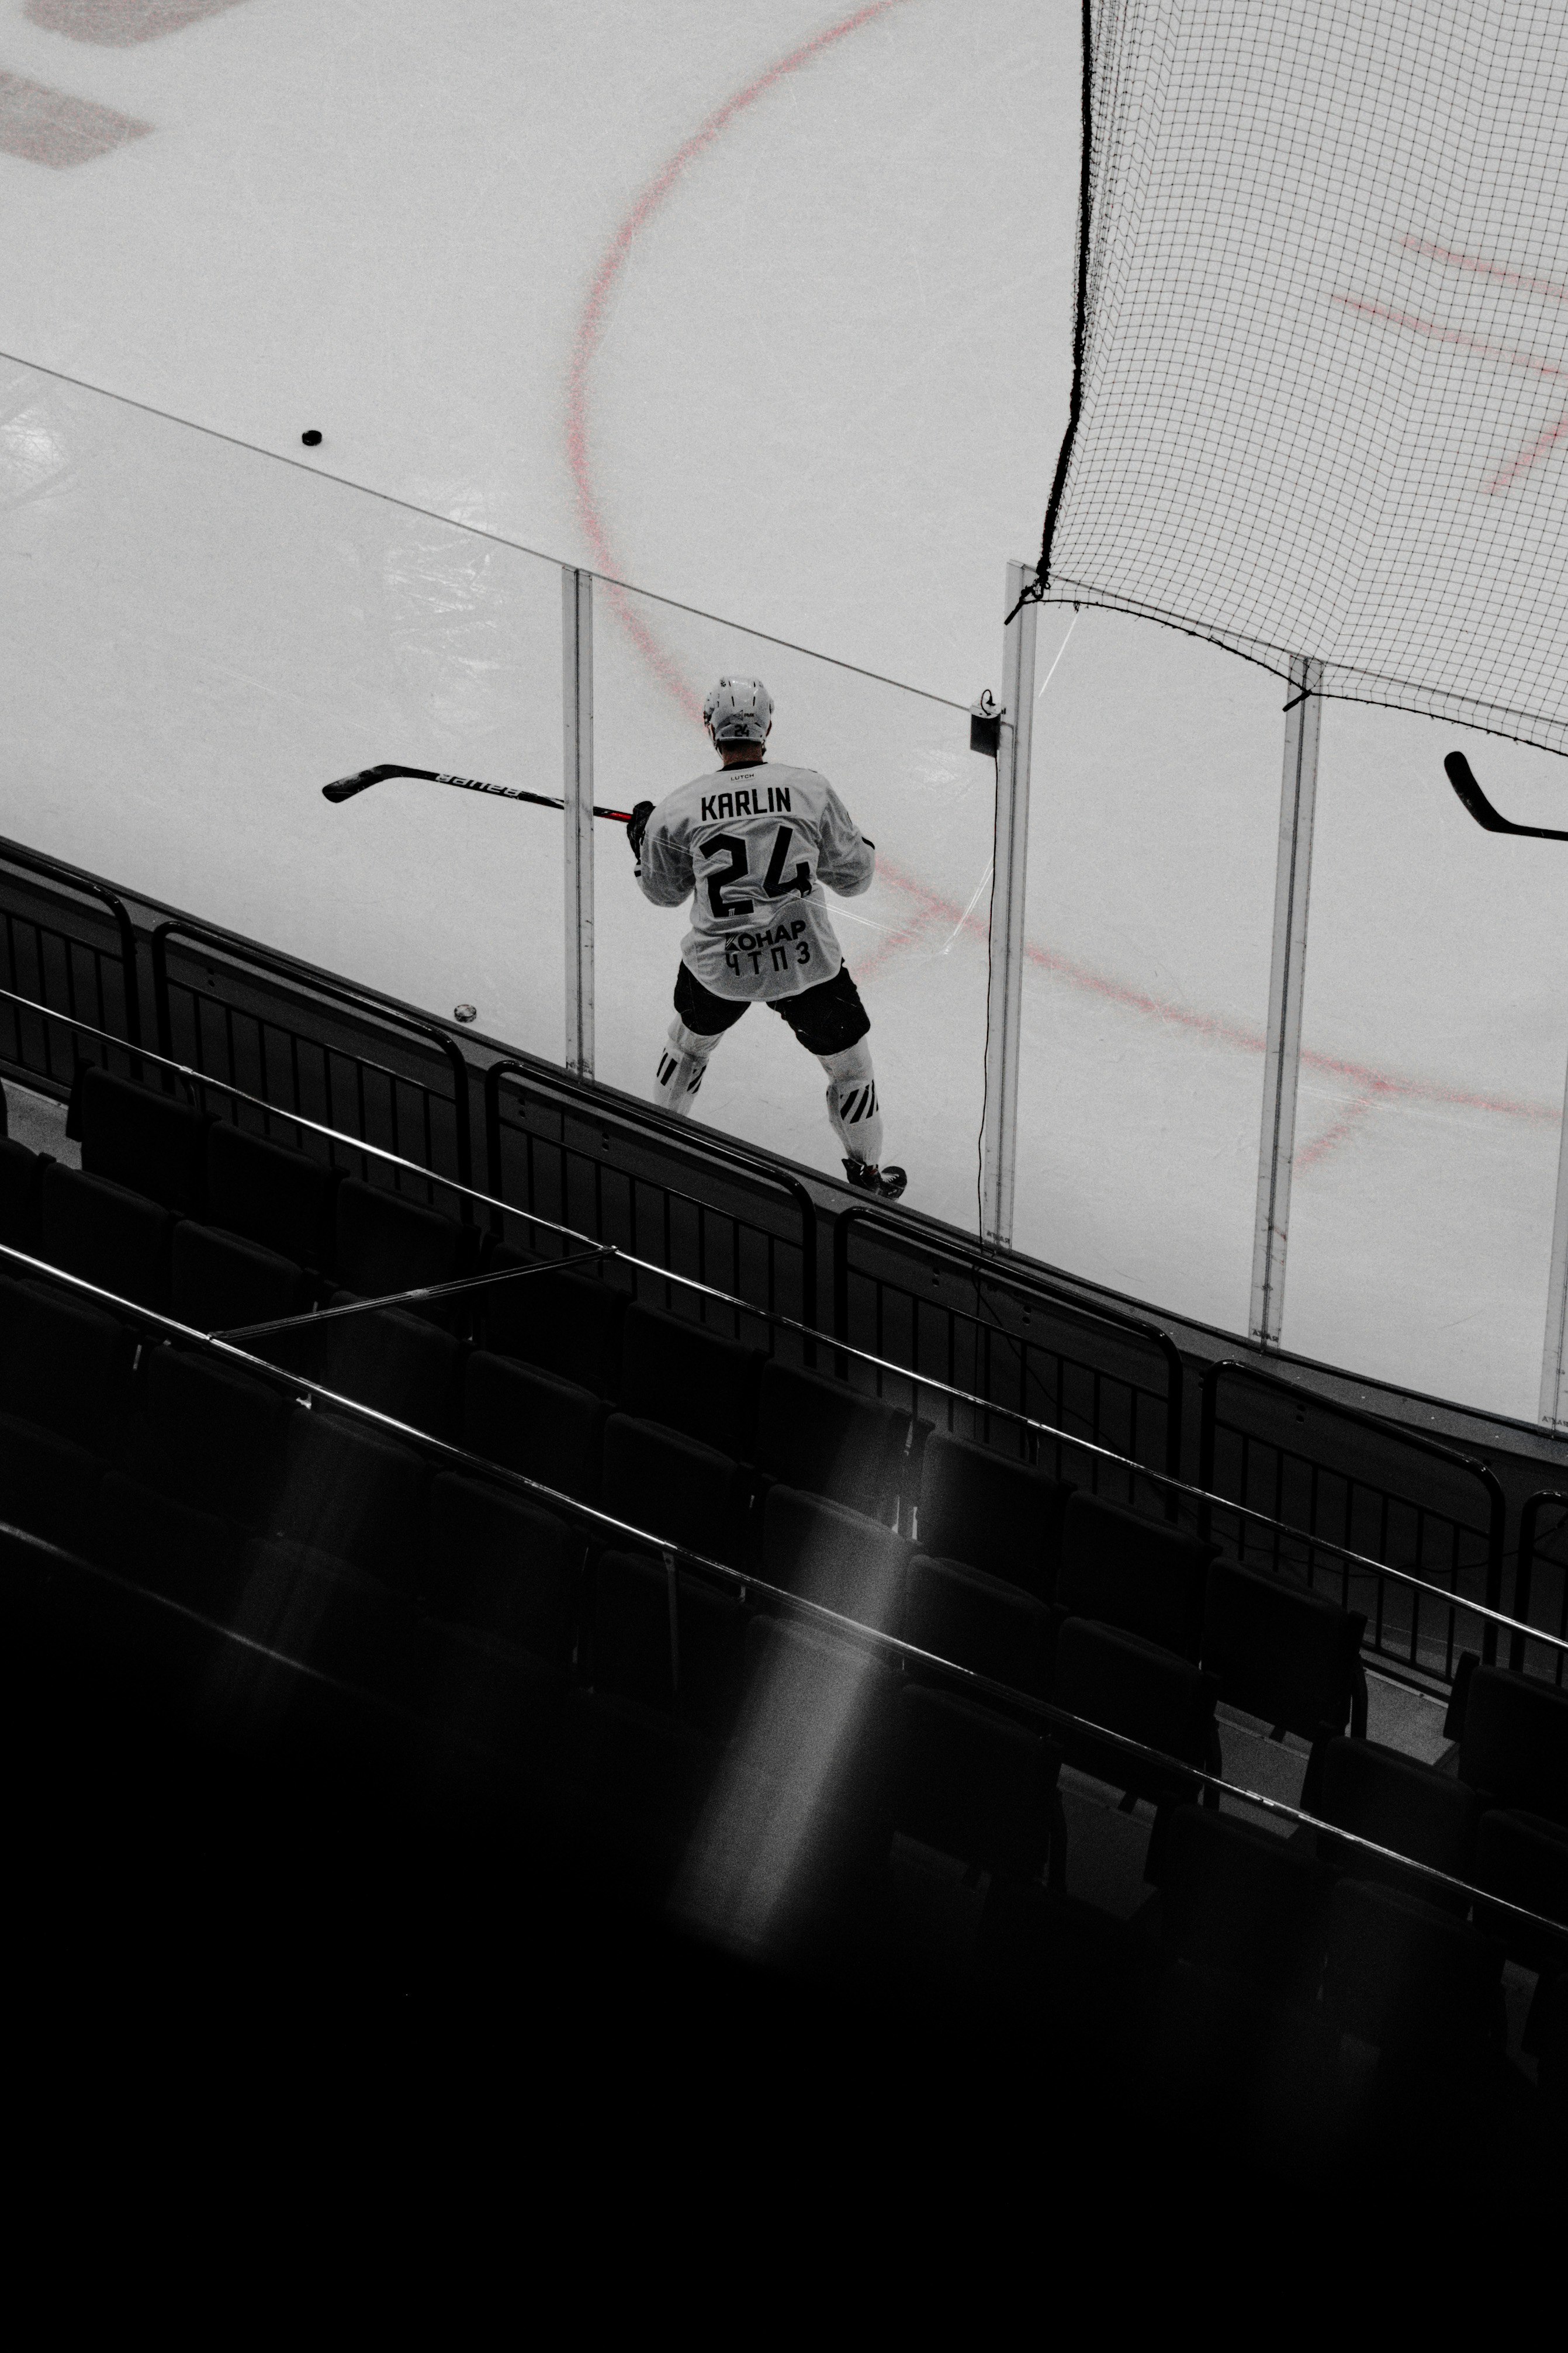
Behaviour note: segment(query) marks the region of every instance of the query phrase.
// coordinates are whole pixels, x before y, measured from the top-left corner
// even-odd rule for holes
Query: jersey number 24
[[[755,902],[750,898],[724,900],[723,892],[749,882],[747,843],[735,837],[721,834],[710,837],[700,845],[704,855],[723,853],[731,861],[726,869],[709,874],[706,884],[711,910],[716,920],[752,913]],[[778,826],[762,886],[764,896],[773,901],[796,891],[803,898],[809,895],[813,885],[807,861],[797,861],[793,874],[786,879],[784,867],[793,838],[793,828],[787,825]]]

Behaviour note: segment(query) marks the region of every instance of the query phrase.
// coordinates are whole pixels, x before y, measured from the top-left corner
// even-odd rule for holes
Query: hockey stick
[[[392,764],[382,764],[339,778],[321,787],[323,797],[336,805],[389,778],[405,777],[430,781],[459,789],[561,810],[565,807],[563,799],[514,788],[503,787],[480,780]],[[594,806],[594,816],[624,823],[629,822],[632,812]]]
[[[1476,822],[1489,832],[1568,841],[1568,832],[1515,823],[1503,818],[1486,798],[1463,752],[1455,751],[1445,756],[1444,766],[1457,796]]]

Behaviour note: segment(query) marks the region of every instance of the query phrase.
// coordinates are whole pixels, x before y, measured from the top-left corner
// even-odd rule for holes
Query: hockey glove
[[[656,806],[650,799],[636,803],[626,826],[626,838],[634,857],[639,860],[648,820]]]

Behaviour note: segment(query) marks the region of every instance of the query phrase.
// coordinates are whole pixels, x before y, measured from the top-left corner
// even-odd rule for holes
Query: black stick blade
[[[1502,819],[1486,798],[1463,751],[1453,751],[1445,756],[1444,767],[1456,794],[1472,818],[1487,831],[1506,833],[1515,829]]]
[[[322,787],[322,797],[330,802],[340,803],[370,787],[397,771],[384,766],[374,766],[332,781]]]

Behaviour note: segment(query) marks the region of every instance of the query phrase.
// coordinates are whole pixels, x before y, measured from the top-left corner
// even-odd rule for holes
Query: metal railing
[[[28,878],[94,901],[106,911],[113,925],[114,945],[83,937],[25,908],[8,906],[4,910],[5,983],[10,989],[75,1016],[89,1008],[98,1029],[120,1032],[133,1046],[142,1038],[135,929],[122,897],[100,879],[12,841],[0,839],[0,861]],[[26,1031],[21,1009],[13,1007],[5,1060],[16,1067],[36,1071],[50,1085],[68,1084],[69,1073],[55,1069],[46,1024]]]
[[[810,1327],[817,1314],[817,1229],[816,1206],[804,1183],[761,1155],[710,1130],[671,1136],[658,1113],[631,1115],[566,1081],[557,1082],[519,1060],[503,1060],[489,1066],[483,1082],[488,1188],[495,1202],[517,1205],[674,1271],[689,1271],[771,1314],[784,1314]],[[715,1177],[746,1197],[788,1211],[787,1229],[714,1200]],[[612,1138],[626,1160],[647,1159],[651,1140],[663,1165],[677,1157],[690,1172],[690,1182],[610,1160]],[[491,1229],[503,1229],[504,1211],[491,1208]],[[542,1113],[550,1127],[530,1123],[529,1112]],[[807,1342],[807,1362],[815,1360],[815,1342]]]
[[[1540,1625],[1562,1640],[1568,1638],[1568,1559],[1548,1548],[1568,1541],[1568,1495],[1549,1490],[1531,1493],[1521,1510],[1512,1614],[1526,1626]],[[1528,1672],[1529,1636],[1521,1630],[1511,1637],[1509,1663],[1514,1671]],[[1561,1691],[1568,1681],[1568,1651],[1559,1648],[1550,1653],[1549,1675]],[[1540,1533],[1540,1519],[1550,1510],[1560,1515],[1543,1540]]]
[[[1152,1323],[1108,1306],[1090,1305],[1041,1279],[1017,1280],[991,1259],[920,1232],[874,1208],[849,1204],[836,1220],[833,1263],[835,1339],[848,1344],[856,1329],[858,1306],[874,1354],[903,1362],[911,1390],[961,1385],[1001,1409],[1048,1419],[1174,1480],[1182,1473],[1184,1367],[1171,1335]],[[884,1250],[919,1264],[897,1281],[852,1263],[851,1246],[856,1233],[869,1234]],[[934,1267],[974,1293],[973,1308],[955,1304],[952,1297],[931,1297]],[[983,1412],[957,1433],[994,1444],[990,1417]],[[1006,1304],[1015,1319],[1011,1329],[982,1306],[983,1293]],[[1055,1474],[1064,1475],[1063,1446],[1060,1441],[1042,1451]],[[870,1286],[869,1303],[856,1301],[856,1284]],[[1064,1325],[1081,1344],[1074,1350],[1061,1335]],[[1100,1465],[1090,1471],[1090,1483],[1098,1493]],[[1028,1459],[1041,1461],[1042,1448],[1035,1441]],[[1016,1445],[1016,1424],[1003,1432]],[[945,1427],[956,1428],[949,1407]]]
[[[1326,1572],[1342,1607],[1366,1608],[1368,1648],[1380,1661],[1419,1677],[1451,1683],[1468,1615],[1477,1626],[1484,1659],[1496,1658],[1497,1620],[1476,1616],[1475,1603],[1494,1613],[1502,1610],[1506,1498],[1490,1465],[1418,1432],[1406,1430],[1245,1362],[1226,1358],[1206,1367],[1202,1382],[1198,1485],[1206,1494],[1199,1526],[1245,1565],[1261,1566],[1319,1590]],[[1226,1380],[1268,1394],[1303,1421],[1312,1412],[1364,1433],[1374,1442],[1359,1466],[1344,1448],[1331,1467],[1276,1434],[1248,1430],[1220,1416],[1219,1391]],[[1475,1518],[1438,1508],[1426,1478],[1422,1494],[1410,1495],[1373,1472],[1394,1458],[1442,1463],[1483,1501]],[[1410,1586],[1392,1572],[1417,1569],[1427,1593]],[[1367,1577],[1367,1562],[1381,1562],[1391,1575]],[[1432,1592],[1445,1587],[1451,1600],[1433,1605]]]

